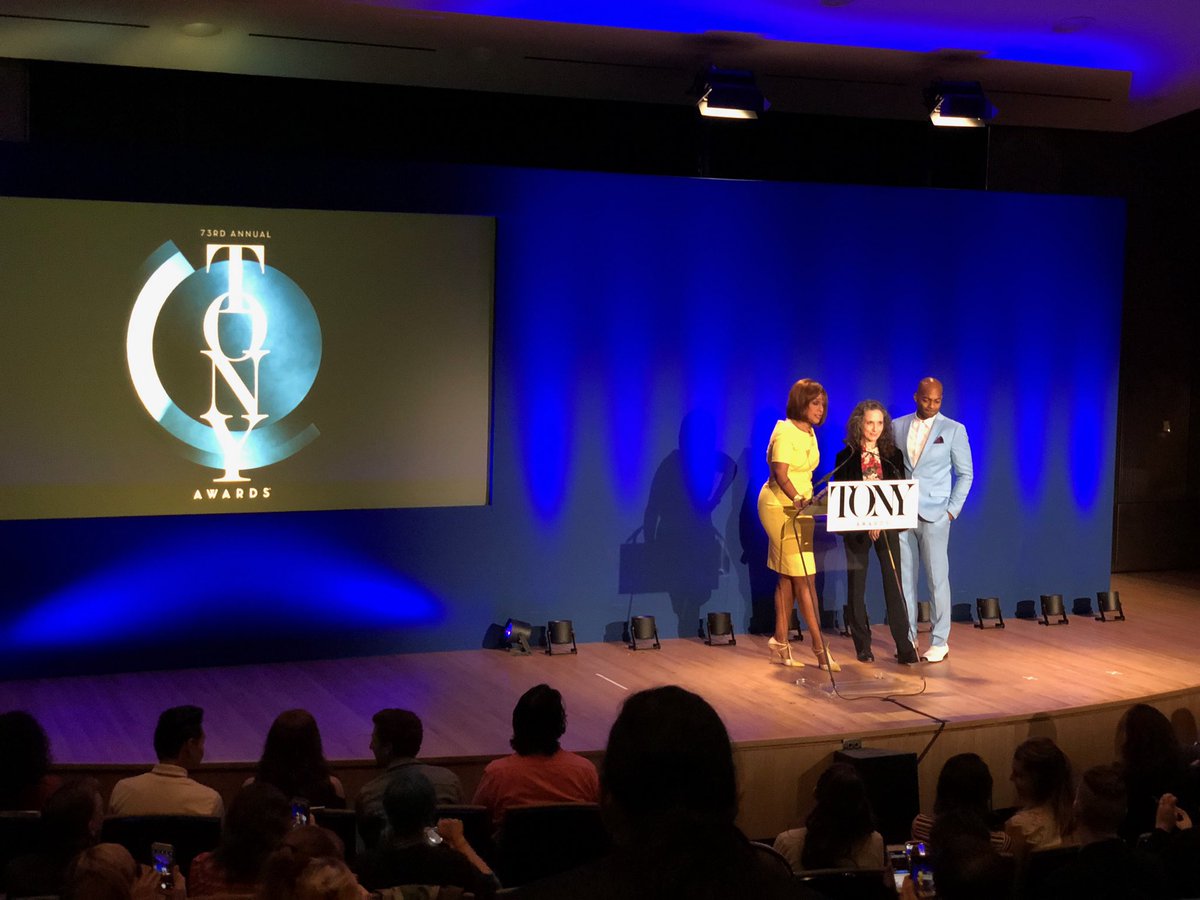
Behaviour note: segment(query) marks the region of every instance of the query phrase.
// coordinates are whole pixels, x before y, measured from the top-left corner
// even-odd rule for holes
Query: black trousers
[[[900,658],[916,652],[909,638],[909,626],[907,610],[897,576],[900,563],[899,531],[882,531],[877,541],[872,542],[867,532],[847,532],[843,538],[847,564],[848,598],[847,624],[854,642],[857,653],[871,651],[871,635],[865,605],[865,596],[870,547],[873,545],[880,564],[888,623]]]

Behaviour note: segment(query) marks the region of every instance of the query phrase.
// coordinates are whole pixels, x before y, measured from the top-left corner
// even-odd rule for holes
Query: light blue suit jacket
[[[895,440],[904,457],[907,476],[919,480],[919,516],[927,521],[937,521],[949,512],[955,519],[959,517],[973,480],[973,463],[967,432],[963,425],[939,413],[935,415],[931,431],[915,468],[908,454],[907,444],[909,429],[916,416],[912,413],[894,420],[893,425]]]

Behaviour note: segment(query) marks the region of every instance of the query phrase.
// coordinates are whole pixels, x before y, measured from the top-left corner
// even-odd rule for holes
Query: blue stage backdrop
[[[377,167],[356,190],[395,210],[495,216],[497,236],[490,504],[481,507],[3,522],[0,526],[5,565],[0,660],[3,675],[480,647],[490,626],[513,616],[533,623],[572,617],[581,642],[618,638],[628,613],[657,615],[662,636],[694,635],[703,612],[730,609],[737,629],[769,626],[772,580],[755,511],[767,438],[796,377],[817,377],[830,393],[829,420],[819,433],[824,472],[830,468],[853,404],[866,397],[881,399],[896,416],[910,411],[917,380],[930,373],[945,382],[944,413],[966,423],[974,452],[975,484],[950,542],[955,603],[998,595],[1009,615],[1018,601],[1053,592],[1069,598],[1109,587],[1124,208],[1118,201],[1087,198],[657,178],[522,170]],[[844,564],[838,542],[825,536],[820,554],[822,606],[839,612],[845,600]],[[872,571],[867,594],[873,621],[882,621],[879,575]],[[20,439],[19,423],[9,422],[4,440]]]

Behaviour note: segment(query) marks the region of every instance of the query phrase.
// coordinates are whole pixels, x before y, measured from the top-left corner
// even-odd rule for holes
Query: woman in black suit
[[[897,661],[908,664],[917,663],[919,658],[908,636],[909,622],[898,574],[900,554],[898,530],[873,530],[868,532],[847,532],[843,537],[847,563],[848,598],[847,624],[854,642],[858,660],[862,662],[874,662],[870,631],[865,606],[865,593],[869,550],[873,545],[880,564],[889,626],[897,648]],[[895,443],[890,417],[881,403],[866,399],[856,406],[847,423],[847,446],[838,454],[835,469],[840,480],[884,480],[905,478],[903,455]]]

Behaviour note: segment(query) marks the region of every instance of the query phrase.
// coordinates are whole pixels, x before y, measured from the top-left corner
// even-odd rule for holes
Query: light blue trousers
[[[948,544],[952,522],[944,514],[940,521],[932,522],[919,519],[917,528],[902,532],[900,539],[902,579],[909,618],[910,639],[916,647],[918,587],[918,556],[923,566],[931,593],[931,644],[935,646],[947,644],[950,631],[952,598],[949,580]]]

